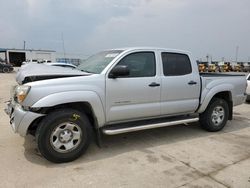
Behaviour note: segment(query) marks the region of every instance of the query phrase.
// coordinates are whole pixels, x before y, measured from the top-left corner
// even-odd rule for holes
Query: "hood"
[[[55,66],[51,66],[42,64],[29,64],[27,65],[23,65],[18,71],[16,76],[16,80],[18,83],[19,84],[24,84],[30,82],[41,80],[50,79],[67,77],[80,76],[86,76],[91,74],[89,73],[83,72],[79,70]]]

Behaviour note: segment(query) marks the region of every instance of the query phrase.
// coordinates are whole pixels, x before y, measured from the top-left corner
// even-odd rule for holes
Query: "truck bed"
[[[244,83],[246,83],[246,75],[241,73],[200,73],[201,83],[201,94],[200,103],[204,103],[205,98],[207,98],[207,93],[208,93],[214,88],[219,87],[221,91],[231,91],[233,104],[234,106],[237,105],[242,104],[242,100],[243,101],[245,96],[244,95],[246,88],[245,86],[244,88]],[[213,95],[215,94],[211,94],[209,95]]]
[[[205,77],[224,77],[239,76],[247,76],[245,74],[239,73],[200,73],[200,76]]]

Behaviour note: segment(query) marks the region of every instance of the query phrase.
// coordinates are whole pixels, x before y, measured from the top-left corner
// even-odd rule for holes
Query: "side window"
[[[163,70],[165,76],[174,76],[190,74],[192,71],[191,64],[189,58],[186,54],[172,53],[164,52],[160,55],[162,56]]]
[[[156,67],[155,56],[154,52],[135,52],[137,53],[132,53],[124,57],[117,65],[126,65],[129,69],[130,73],[128,77],[151,77],[155,76],[156,72]]]

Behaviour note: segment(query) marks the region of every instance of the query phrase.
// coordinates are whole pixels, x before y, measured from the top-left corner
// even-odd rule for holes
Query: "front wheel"
[[[50,113],[42,120],[36,132],[36,137],[38,148],[42,155],[48,160],[56,163],[69,162],[74,160],[81,156],[87,149],[90,143],[92,135],[92,129],[88,117],[84,114],[72,109],[61,109],[63,110],[58,110]]]
[[[200,124],[202,128],[208,131],[213,132],[219,131],[225,127],[223,126],[225,126],[229,116],[229,107],[227,102],[223,99],[217,98],[213,98],[215,99],[212,99],[207,108],[201,115],[200,113]]]

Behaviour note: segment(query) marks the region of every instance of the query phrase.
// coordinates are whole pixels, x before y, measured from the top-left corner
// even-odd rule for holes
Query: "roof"
[[[0,52],[13,51],[11,50],[20,51],[37,51],[52,52],[57,52],[53,50],[49,50],[39,49],[40,50],[32,49],[22,49],[8,48],[0,48]]]
[[[189,51],[174,49],[169,48],[155,47],[150,47],[145,46],[141,47],[127,47],[121,48],[109,49],[112,50],[121,50],[125,51],[138,50],[160,50],[169,52],[173,52],[174,54],[174,52],[179,53],[189,53],[187,54],[191,53]]]

